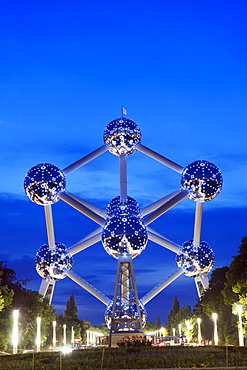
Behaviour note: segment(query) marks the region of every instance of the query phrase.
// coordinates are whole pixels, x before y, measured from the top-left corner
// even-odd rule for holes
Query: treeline
[[[41,340],[44,347],[48,347],[52,345],[53,325],[53,321],[56,321],[56,328],[58,345],[62,345],[64,337],[63,325],[66,324],[67,343],[71,343],[71,330],[73,325],[74,335],[81,338],[85,341],[85,334],[87,329],[95,330],[103,332],[107,330],[104,327],[92,326],[88,320],[79,320],[73,294],[67,302],[64,314],[57,314],[53,307],[36,291],[25,289],[26,281],[18,281],[15,272],[7,267],[2,260],[0,263],[0,351],[5,351],[11,348],[11,342],[13,323],[13,310],[19,309],[19,338],[20,348],[26,349],[30,349],[35,347],[37,328],[37,317],[41,317],[42,327],[41,334],[42,336]]]
[[[174,298],[172,308],[168,316],[168,328],[170,335],[175,330],[177,335],[179,332],[179,324],[183,334],[188,334],[188,321],[190,326],[191,341],[197,341],[198,335],[198,324],[197,319],[201,317],[201,325],[202,337],[206,343],[213,340],[213,325],[212,314],[217,313],[217,327],[219,340],[219,344],[233,344],[238,345],[238,325],[239,321],[238,312],[238,306],[242,311],[242,321],[244,338],[247,334],[247,322],[246,318],[247,312],[247,236],[242,238],[240,247],[238,249],[238,253],[233,259],[229,266],[218,268],[212,271],[209,283],[209,287],[195,306],[192,311],[190,306],[180,306],[176,296]]]

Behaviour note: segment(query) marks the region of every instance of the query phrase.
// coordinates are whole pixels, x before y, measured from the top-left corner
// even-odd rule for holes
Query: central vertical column
[[[137,331],[140,332],[142,331],[142,321],[135,278],[134,273],[133,264],[131,255],[125,255],[123,256],[119,256],[116,276],[116,280],[114,292],[114,298],[113,300],[111,330],[112,333]]]
[[[125,154],[121,154],[119,157],[119,161],[120,179],[120,201],[121,203],[125,203],[127,200],[127,169],[126,156]]]

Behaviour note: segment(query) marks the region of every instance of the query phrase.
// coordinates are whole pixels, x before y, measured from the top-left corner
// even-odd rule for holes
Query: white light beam
[[[76,209],[102,226],[104,225],[105,221],[105,219],[94,212],[82,204],[80,203],[66,192],[60,192],[59,194],[59,198]]]
[[[90,153],[79,160],[70,165],[63,169],[64,174],[67,175],[72,172],[89,162],[102,154],[108,150],[106,146],[104,145],[102,146]]]
[[[183,167],[170,160],[165,157],[146,147],[141,144],[137,144],[136,147],[136,149],[147,155],[168,167],[181,174],[183,170]]]
[[[154,288],[139,300],[145,305],[159,293],[176,279],[181,275],[183,274],[184,270],[183,268],[179,268],[179,269],[175,271],[172,275],[167,278],[154,287]]]
[[[181,247],[177,244],[166,238],[166,237],[159,233],[155,230],[149,227],[147,227],[148,235],[149,240],[150,240],[172,251],[178,254],[182,253],[181,252]]]
[[[74,272],[70,270],[71,271],[66,272],[66,275],[75,282],[82,287],[87,291],[94,296],[103,303],[107,306],[111,301],[109,298],[104,295],[104,294],[94,287],[89,283]]]
[[[186,188],[185,190],[181,189],[174,197],[169,200],[168,201],[153,212],[144,218],[143,219],[145,225],[147,225],[152,222],[157,218],[167,211],[182,200],[188,195],[188,191]]]
[[[100,241],[102,237],[102,228],[99,229],[96,229],[97,232],[92,233],[86,236],[77,243],[70,247],[68,250],[69,255],[72,256],[77,253],[78,253],[87,248]]]
[[[55,241],[54,230],[52,212],[52,208],[51,204],[46,204],[48,205],[44,205],[45,217],[46,223],[46,227],[48,240],[48,244],[50,249],[54,249],[55,247]]]
[[[194,221],[194,231],[193,244],[196,248],[197,247],[200,245],[201,227],[202,223],[202,219],[203,203],[199,202],[196,202],[195,223]]]

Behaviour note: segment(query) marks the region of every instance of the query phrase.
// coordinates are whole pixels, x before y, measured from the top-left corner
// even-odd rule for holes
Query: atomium
[[[44,205],[48,244],[41,247],[36,255],[35,262],[37,271],[43,279],[40,289],[40,293],[51,301],[55,282],[67,276],[93,295],[107,306],[105,317],[108,328],[118,331],[125,331],[142,330],[146,322],[147,315],[145,305],[182,274],[194,278],[199,298],[208,287],[208,279],[207,274],[212,268],[214,261],[214,254],[211,248],[206,242],[200,241],[201,236],[202,210],[203,203],[213,199],[220,193],[223,181],[221,173],[215,165],[205,160],[194,161],[184,168],[141,144],[142,135],[138,125],[131,120],[121,117],[110,122],[106,127],[103,134],[104,145],[68,166],[62,171],[57,167],[51,164],[43,163],[31,168],[25,177],[24,186],[27,196],[35,203]],[[107,151],[119,157],[119,195],[111,200],[105,210],[76,195],[66,192],[66,176]],[[127,194],[127,157],[136,152],[137,150],[180,174],[180,184],[178,178],[178,189],[153,202],[140,210],[138,202]],[[101,240],[106,253],[118,260],[113,302],[72,270],[73,256]],[[159,283],[139,300],[137,292],[137,288],[132,260],[145,250],[148,240],[168,249],[176,254],[176,271]],[[100,226],[79,240],[68,249],[62,243],[55,243],[55,237],[52,214],[52,205],[60,199],[94,221]],[[195,202],[194,239],[186,242],[181,246],[151,227],[150,223],[187,197]]]
[[[103,134],[103,138],[105,145],[107,145],[109,151],[116,156],[125,155],[127,156],[133,154],[136,150],[136,145],[141,142],[142,135],[140,129],[136,123],[128,119],[122,117],[117,119],[110,122],[105,129]]]
[[[110,331],[113,317],[116,322],[118,327],[114,330],[125,331],[131,330],[135,332],[136,328],[135,322],[138,320],[138,312],[136,303],[124,303],[122,299],[119,296],[116,301],[116,308],[113,316],[113,300],[109,303],[105,311],[105,323]],[[146,323],[147,319],[147,312],[142,302],[139,300],[139,307],[141,316],[142,326],[144,327]],[[118,320],[121,322],[118,325]],[[128,324],[131,322],[131,325]]]
[[[55,243],[55,247],[50,249],[49,245],[43,245],[38,251],[35,258],[35,266],[38,273],[42,278],[47,278],[47,277],[51,278],[55,280],[60,280],[66,277],[66,273],[72,268],[73,262],[73,258],[68,255],[68,250],[65,245],[59,243]]]
[[[203,202],[210,201],[218,195],[221,190],[223,181],[221,173],[217,166],[210,162],[203,160],[199,160],[191,163],[183,170],[181,178],[181,185],[184,189],[188,189],[189,193],[188,197],[192,200],[199,202]]]
[[[42,163],[35,166],[30,169],[27,174],[24,180],[24,188],[26,193],[30,200],[37,204],[42,205],[52,204],[57,202],[59,200],[58,195],[59,191],[64,191],[66,186],[66,181],[64,173],[56,166],[51,164],[46,163]]]
[[[198,246],[194,246],[193,240],[190,240],[183,243],[181,250],[181,254],[176,256],[176,260],[178,267],[181,267],[185,269],[184,275],[192,277],[201,273],[205,274],[209,272],[212,268],[214,263],[214,254],[212,248],[205,242],[202,240]]]

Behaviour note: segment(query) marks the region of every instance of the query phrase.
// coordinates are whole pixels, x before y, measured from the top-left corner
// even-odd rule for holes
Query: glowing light
[[[63,324],[63,343],[65,347],[66,344],[66,324]]]
[[[218,338],[217,323],[217,317],[218,317],[217,313],[213,313],[212,316],[214,324],[214,344],[217,345],[218,345]]]
[[[239,342],[239,346],[244,346],[244,338],[243,333],[242,316],[242,312],[243,310],[242,305],[238,304],[236,307],[238,315],[239,323],[238,321],[238,326]]]
[[[190,342],[190,323],[188,319],[186,322],[185,320],[185,322],[187,329],[187,340],[189,344]]]
[[[56,321],[53,321],[53,349],[57,348],[56,347]]]
[[[56,166],[47,163],[43,163],[35,166],[30,169],[27,174],[24,180],[24,188],[26,193],[30,200],[37,204],[42,205],[52,204],[57,202],[59,200],[58,193],[65,190],[66,185],[66,181],[64,173]]]
[[[214,263],[214,255],[213,251],[209,245],[205,241],[200,242],[199,246],[194,246],[193,241],[194,240],[190,240],[183,243],[181,250],[181,254],[176,256],[176,260],[178,267],[183,267],[185,270],[184,274],[191,277],[199,274],[200,273],[205,273],[209,272],[212,268]]]
[[[13,327],[12,338],[13,350],[13,354],[16,354],[18,350],[18,341],[19,337],[18,328],[18,324],[19,310],[14,310],[13,313]]]
[[[61,243],[55,243],[55,248],[51,249],[50,250],[49,245],[43,245],[39,250],[36,255],[35,260],[35,266],[37,271],[39,275],[43,278],[51,277],[51,278],[56,280],[60,280],[66,277],[66,272],[72,268],[73,262],[73,258],[68,255],[68,251],[65,245]]]
[[[104,142],[107,146],[109,151],[114,155],[119,156],[123,154],[128,155],[133,154],[136,150],[136,145],[141,142],[141,137],[142,137],[140,129],[136,123],[128,119],[122,117],[117,119],[110,122],[105,129],[103,134],[103,138]]]
[[[41,317],[37,317],[37,336],[36,340],[37,352],[41,351],[40,350],[41,342]]]
[[[191,200],[199,202],[204,202],[209,201],[216,197],[220,193],[222,186],[223,182],[222,175],[219,169],[212,163],[204,160],[200,160],[191,163],[183,170],[180,182],[183,189],[187,189],[190,191],[188,196]]]
[[[200,346],[202,341],[201,330],[201,318],[197,318],[198,328],[198,343]]]

